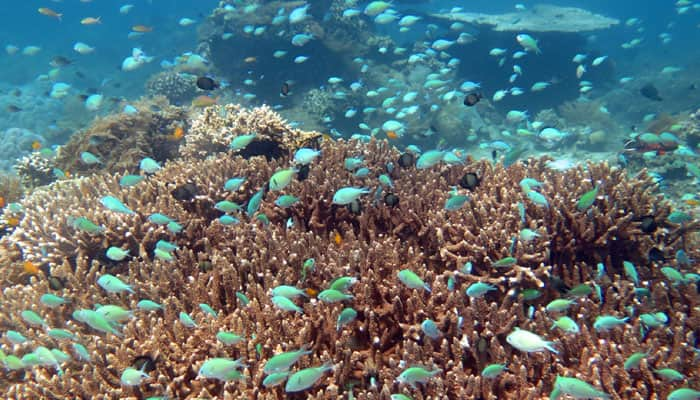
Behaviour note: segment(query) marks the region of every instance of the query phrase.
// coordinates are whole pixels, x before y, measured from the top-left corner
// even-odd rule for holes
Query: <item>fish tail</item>
[[[552,347],[553,343],[554,342],[546,342],[544,347],[548,350],[556,354],[559,354],[559,351]]]

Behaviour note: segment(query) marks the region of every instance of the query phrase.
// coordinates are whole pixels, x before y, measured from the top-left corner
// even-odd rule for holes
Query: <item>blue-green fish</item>
[[[297,288],[293,286],[285,285],[280,285],[273,288],[271,292],[272,296],[281,296],[285,297],[289,299],[294,299],[301,296],[308,297],[305,291]]]
[[[576,378],[563,377],[558,375],[555,380],[554,389],[549,398],[557,398],[563,395],[568,395],[578,399],[590,399],[597,398],[608,399],[611,397],[606,393],[597,389],[586,382]]]
[[[273,373],[269,375],[264,379],[262,383],[264,387],[268,388],[273,387],[279,385],[285,381],[288,377],[290,373],[289,371],[279,372]]]
[[[48,326],[48,324],[35,312],[31,310],[25,310],[20,313],[21,318],[30,325],[35,326]]]
[[[545,309],[549,312],[559,312],[567,310],[569,307],[575,303],[573,300],[565,299],[555,299],[548,303]]]
[[[91,357],[89,351],[82,344],[78,343],[72,343],[72,345],[73,349],[78,356],[78,359],[89,362],[91,362]]]
[[[145,179],[146,178],[140,175],[124,175],[121,179],[120,177],[119,185],[123,187],[131,187],[136,185]]]
[[[162,261],[168,262],[172,262],[176,259],[175,258],[170,252],[163,250],[160,248],[156,247],[154,250],[154,257]]]
[[[670,382],[682,380],[686,378],[684,375],[676,370],[669,368],[663,368],[661,369],[653,369],[654,373],[658,375],[663,379]]]
[[[667,266],[660,269],[664,276],[672,282],[673,286],[678,286],[678,285],[687,283],[687,281],[682,273],[674,268]]]
[[[249,298],[243,293],[237,290],[235,294],[237,298],[241,305],[241,306],[246,307],[250,302]]]
[[[290,351],[281,353],[274,356],[269,359],[268,360],[263,368],[263,372],[267,374],[286,371],[299,360],[302,356],[307,355],[312,353],[312,351],[308,349],[307,345],[303,345],[299,350]]]
[[[87,151],[85,151],[80,154],[81,161],[87,165],[91,165],[100,164],[102,163],[100,159],[95,155],[94,154]]]
[[[147,173],[152,174],[156,172],[161,169],[161,165],[155,160],[149,157],[145,157],[140,161],[139,168],[143,171]]]
[[[69,300],[59,296],[50,293],[46,293],[40,297],[40,302],[45,305],[51,308],[59,307],[60,306],[69,303]]]
[[[217,202],[214,206],[214,208],[222,212],[227,213],[242,211],[243,209],[240,205],[234,202],[226,200],[225,200]]]
[[[352,308],[348,307],[343,309],[340,313],[337,320],[336,328],[338,331],[344,326],[349,324],[355,320],[357,316],[357,312]]]
[[[153,213],[148,217],[148,221],[157,225],[166,225],[174,220],[166,215],[159,213]]]
[[[96,308],[96,312],[104,317],[109,323],[116,322],[123,322],[133,317],[133,312],[132,312],[117,305],[101,305]]]
[[[668,215],[667,219],[671,222],[675,224],[681,224],[692,221],[692,217],[688,214],[684,212],[680,211],[674,211]]]
[[[183,227],[183,226],[175,221],[171,221],[166,224],[166,228],[171,232],[176,234],[182,231]]]
[[[346,291],[356,283],[358,282],[358,278],[345,276],[346,277],[340,277],[335,280],[330,284],[329,289],[337,290],[342,292]]]
[[[321,150],[316,150],[309,148],[300,148],[295,152],[294,157],[294,163],[301,165],[306,165],[310,164],[314,160],[321,155]]]
[[[346,205],[351,203],[356,200],[362,195],[370,193],[370,190],[367,188],[345,187],[336,191],[334,195],[332,200],[333,204]]]
[[[609,315],[601,315],[596,318],[593,326],[596,331],[600,332],[609,330],[614,328],[620,325],[624,325],[629,318],[630,317],[619,318]]]
[[[327,289],[320,292],[317,296],[317,298],[322,301],[328,303],[333,303],[340,302],[348,300],[351,300],[355,297],[353,296],[334,289]]]
[[[380,183],[383,187],[392,188],[394,187],[393,183],[391,179],[388,175],[384,174],[383,174],[379,176],[378,179]]]
[[[11,343],[19,345],[25,343],[28,339],[20,333],[16,331],[12,330],[8,330],[4,335]]]
[[[219,223],[226,226],[233,225],[240,223],[240,221],[238,218],[228,215],[223,215],[218,218]]]
[[[286,311],[291,311],[303,314],[303,310],[298,306],[291,300],[286,297],[280,296],[272,296],[272,302],[275,306],[281,310]]]
[[[487,283],[479,282],[475,282],[470,285],[466,290],[466,294],[470,297],[477,298],[483,297],[485,295],[490,291],[498,290],[495,286]]]
[[[90,234],[97,234],[103,232],[105,228],[94,223],[85,217],[79,217],[73,219],[69,217],[69,222],[73,228],[82,231],[86,232]]]
[[[138,308],[145,311],[151,311],[162,310],[164,307],[160,304],[148,299],[142,299],[144,300],[140,300],[137,304],[137,308]]]
[[[548,350],[558,355],[558,351],[552,347],[553,342],[547,341],[535,333],[516,327],[506,338],[506,340],[510,345],[523,352],[538,352]]]
[[[355,177],[358,178],[364,178],[368,176],[370,172],[371,172],[369,168],[363,167],[358,169],[357,169],[354,174]]]
[[[299,200],[299,198],[292,195],[281,195],[276,199],[274,203],[279,207],[285,208],[290,207],[297,203]]]
[[[504,371],[507,370],[505,362],[504,364],[492,364],[488,365],[482,370],[481,375],[483,377],[489,379],[494,379]]]
[[[245,339],[243,336],[230,332],[220,331],[216,334],[216,338],[225,345],[234,345],[241,342]]]
[[[125,283],[118,278],[110,274],[104,274],[98,278],[97,283],[101,287],[108,292],[113,293],[118,293],[126,291],[133,293],[135,293],[131,286]]]
[[[525,228],[520,231],[519,235],[519,239],[524,242],[529,242],[541,236],[539,233],[533,230],[526,228]]]
[[[241,186],[245,183],[246,179],[245,177],[235,177],[226,181],[224,185],[224,190],[234,192],[239,190]]]
[[[320,366],[303,369],[298,371],[290,376],[289,377],[285,386],[285,392],[290,393],[303,391],[315,385],[325,372],[333,368],[332,364],[327,363]]]
[[[425,335],[429,337],[434,340],[439,339],[442,335],[442,333],[437,326],[435,322],[430,319],[425,319],[421,324],[421,329]]]
[[[593,205],[598,194],[599,189],[601,185],[596,185],[595,188],[583,194],[578,201],[576,206],[579,211],[584,211]]]
[[[287,187],[291,182],[294,176],[299,170],[295,168],[290,168],[281,170],[274,173],[270,179],[268,186],[270,191],[280,191]]]
[[[209,305],[205,303],[200,303],[199,306],[202,311],[214,317],[215,318],[219,317],[218,316],[217,312]]]
[[[580,332],[579,326],[574,320],[567,316],[562,316],[555,321],[551,327],[551,329],[558,328],[567,333],[576,334]]]
[[[649,355],[649,352],[636,352],[629,356],[624,363],[624,369],[627,371],[633,369],[639,368],[641,361]]]
[[[170,253],[178,249],[180,247],[168,241],[163,240],[159,240],[156,244],[156,248],[166,252]]]
[[[73,341],[77,340],[77,336],[71,332],[67,330],[58,328],[52,328],[47,331],[47,335],[52,338],[58,340],[73,340]]]
[[[696,400],[700,399],[700,391],[689,388],[680,388],[675,390],[668,395],[667,400]]]
[[[547,208],[549,207],[548,201],[547,200],[544,195],[534,190],[531,190],[527,192],[527,196],[535,205],[540,206]]]
[[[423,289],[429,292],[432,292],[428,284],[424,282],[421,278],[412,271],[407,269],[405,269],[398,272],[397,275],[400,281],[408,287],[412,289]]]
[[[650,328],[654,328],[659,327],[665,325],[668,321],[668,317],[665,313],[661,312],[657,312],[655,313],[644,313],[639,315],[639,319],[644,326]]]
[[[204,378],[221,380],[225,382],[233,380],[243,380],[244,378],[243,374],[237,369],[243,366],[242,359],[235,360],[228,358],[210,358],[202,364],[197,375]]]
[[[353,157],[349,157],[344,160],[344,168],[347,170],[352,172],[362,166],[364,161],[361,157],[357,158]]]
[[[445,211],[454,211],[458,210],[469,200],[469,196],[463,195],[453,195],[446,200],[444,207]]]
[[[128,215],[135,213],[130,209],[118,199],[113,196],[105,196],[100,199],[101,204],[111,211],[119,213],[127,214]]]
[[[419,157],[416,163],[416,169],[425,169],[430,168],[436,165],[443,159],[444,155],[444,151],[436,150],[428,150]]]
[[[118,247],[112,246],[107,249],[106,253],[106,257],[113,261],[114,261],[118,262],[124,260],[128,255],[129,257],[129,250],[124,250]]]
[[[256,192],[250,199],[247,206],[246,211],[248,217],[252,217],[258,210],[263,199],[264,194],[264,190],[259,190],[261,191]]]
[[[180,312],[179,315],[179,320],[185,327],[190,328],[195,328],[199,326],[194,322],[194,321],[190,315],[185,312]]]
[[[139,386],[144,379],[150,376],[142,370],[138,370],[131,367],[127,367],[123,372],[120,379],[122,384],[126,386]]]
[[[431,378],[441,373],[442,369],[428,370],[422,367],[409,367],[402,372],[396,379],[397,382],[401,384],[408,384],[412,388],[417,390],[418,389],[416,385],[418,383],[425,384]]]
[[[81,309],[73,311],[72,315],[75,320],[85,323],[95,330],[105,333],[111,333],[117,336],[121,337],[123,335],[115,329],[110,322],[106,319],[100,314],[95,311],[87,309]]]
[[[246,148],[256,137],[256,133],[251,134],[243,135],[236,136],[238,137],[233,138],[229,146],[233,150],[240,150]]]
[[[635,286],[639,286],[639,277],[636,268],[633,263],[632,263],[628,261],[623,261],[623,267],[626,277],[634,282]]]

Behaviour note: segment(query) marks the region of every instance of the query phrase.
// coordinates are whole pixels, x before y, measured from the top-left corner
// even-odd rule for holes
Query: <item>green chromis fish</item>
[[[439,369],[432,370],[428,370],[421,367],[411,367],[404,370],[396,379],[397,382],[401,384],[408,384],[412,389],[417,389],[416,383],[425,384],[431,378],[441,373],[443,371]]]
[[[255,139],[256,135],[255,133],[251,133],[253,134],[241,135],[234,137],[229,146],[233,150],[240,150],[245,148]]]
[[[343,187],[335,192],[332,201],[333,204],[342,205],[347,205],[358,199],[362,195],[370,193],[370,189],[366,188],[347,187]]]
[[[293,301],[286,297],[282,296],[273,296],[271,300],[274,305],[281,310],[286,311],[291,311],[303,314],[303,309],[296,305]]]
[[[573,300],[565,299],[556,299],[547,304],[545,308],[547,312],[559,312],[566,311],[569,307],[575,303]]]
[[[430,288],[420,277],[410,270],[405,269],[398,272],[397,275],[399,279],[403,284],[412,289],[423,289],[428,292],[432,292]]]
[[[111,211],[125,214],[130,215],[135,213],[124,204],[120,200],[113,196],[105,196],[100,199],[101,204]]]
[[[111,333],[121,338],[122,334],[116,330],[108,320],[103,316],[97,312],[92,310],[86,309],[80,309],[72,312],[73,319],[86,324],[92,328],[98,331],[105,333]]]
[[[117,293],[125,292],[135,293],[131,286],[125,283],[118,278],[110,274],[104,274],[98,278],[97,283],[102,288],[106,291],[112,293]]]
[[[225,382],[233,380],[243,380],[244,378],[243,374],[237,369],[245,365],[241,364],[242,359],[235,360],[228,358],[211,358],[203,363],[198,372],[198,376],[205,378],[221,380]]]
[[[653,369],[654,373],[658,375],[663,379],[670,382],[682,380],[686,378],[684,375],[676,370],[669,368],[663,368],[661,369]]]
[[[638,273],[635,266],[632,262],[627,261],[623,261],[623,267],[626,277],[634,282],[635,286],[639,286],[639,278]]]
[[[357,316],[357,312],[352,308],[343,308],[338,317],[336,327],[337,331],[340,331],[341,328],[349,324],[355,320]]]
[[[291,182],[294,176],[299,170],[295,168],[290,168],[288,169],[280,170],[274,173],[270,178],[268,186],[270,191],[281,191],[288,186]]]
[[[627,371],[639,368],[641,361],[649,355],[649,352],[636,352],[631,355],[625,360],[624,365],[624,369]]]
[[[625,324],[629,317],[619,318],[609,315],[599,315],[596,319],[594,323],[594,329],[599,332],[604,331],[610,330],[620,325]]]
[[[591,207],[595,201],[599,191],[600,185],[596,185],[595,188],[583,194],[578,201],[576,206],[578,211],[584,211]]]
[[[470,297],[475,298],[479,298],[485,296],[488,292],[493,291],[498,289],[495,286],[487,283],[479,282],[473,282],[466,290],[466,294]]]
[[[30,325],[37,326],[48,326],[48,324],[35,312],[31,310],[25,310],[20,313],[21,318]]]
[[[243,336],[230,332],[223,331],[219,331],[216,335],[217,340],[228,346],[237,344],[241,342],[245,339]]]
[[[680,388],[675,390],[668,395],[667,400],[696,400],[700,399],[700,391],[688,388]]]
[[[597,389],[588,383],[579,379],[560,376],[557,376],[554,385],[554,390],[550,396],[550,398],[557,398],[562,395],[568,395],[578,399],[599,398],[604,399],[608,399],[611,397],[606,393]]]
[[[488,365],[482,370],[481,375],[483,377],[489,379],[494,379],[504,371],[507,370],[505,362],[504,364],[492,364]]]
[[[269,359],[262,370],[267,374],[286,371],[293,365],[303,356],[311,353],[306,344],[298,350],[281,353],[274,356]]]
[[[131,367],[127,367],[123,372],[120,379],[122,383],[126,386],[139,386],[144,379],[150,376],[143,371]]]
[[[340,302],[348,300],[351,300],[355,297],[353,296],[334,289],[326,289],[319,293],[317,297],[320,300],[327,303],[333,303]]]
[[[146,299],[142,300],[137,303],[137,308],[138,308],[145,311],[154,311],[163,309],[162,305],[150,300]]]
[[[119,185],[122,187],[131,187],[136,185],[145,179],[143,176],[139,175],[124,175],[121,179],[120,177]]]
[[[445,211],[456,211],[460,209],[469,200],[469,196],[463,195],[454,195],[446,200],[444,207]]]
[[[86,232],[91,235],[96,234],[103,232],[105,228],[101,226],[96,224],[87,218],[83,217],[79,217],[75,218],[69,218],[68,223],[74,228],[80,231]]]
[[[546,341],[536,334],[532,332],[522,329],[516,327],[506,338],[506,340],[510,345],[519,350],[525,352],[540,352],[546,350],[548,350],[558,355],[558,351],[552,347],[553,342]]]
[[[300,370],[290,376],[289,377],[285,386],[285,392],[290,393],[300,392],[312,387],[319,381],[325,372],[332,369],[333,365],[329,363],[326,363],[320,366],[308,368]]]
[[[184,312],[180,312],[179,315],[179,320],[185,327],[190,328],[194,328],[198,327],[198,326],[194,321],[190,315]]]
[[[579,326],[574,320],[567,316],[562,316],[553,322],[551,329],[558,328],[567,333],[575,334],[580,332]]]
[[[280,385],[287,379],[290,373],[288,370],[283,372],[279,372],[273,373],[269,375],[264,379],[262,383],[265,388],[268,388]]]
[[[516,264],[517,264],[517,259],[513,257],[507,257],[500,259],[493,263],[492,264],[491,266],[495,268],[507,268],[511,267]]]
[[[50,293],[46,293],[40,297],[40,302],[48,307],[52,308],[59,307],[62,305],[69,303],[69,300],[59,296]]]
[[[336,279],[330,284],[329,289],[337,290],[343,292],[347,290],[351,287],[358,282],[358,278],[345,276]]]
[[[118,262],[123,260],[127,257],[129,256],[129,250],[124,250],[118,247],[112,246],[107,249],[106,253],[106,257],[113,261]]]

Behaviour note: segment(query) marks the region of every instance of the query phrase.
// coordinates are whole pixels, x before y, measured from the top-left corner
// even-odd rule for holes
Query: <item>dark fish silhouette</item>
[[[283,96],[288,96],[290,91],[289,84],[286,82],[284,82],[281,87],[280,94]]]
[[[463,104],[466,106],[471,107],[475,105],[479,102],[482,97],[483,96],[479,93],[473,92],[475,93],[470,93],[466,95]]]
[[[649,83],[645,85],[640,89],[640,93],[645,97],[651,100],[657,101],[661,101],[663,100],[659,95],[657,88],[656,88],[653,84]]]
[[[199,89],[208,91],[218,89],[219,85],[214,79],[207,77],[204,76],[202,77],[197,78],[196,85]]]

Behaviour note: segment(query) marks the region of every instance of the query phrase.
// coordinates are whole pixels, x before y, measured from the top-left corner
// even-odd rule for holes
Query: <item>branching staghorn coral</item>
[[[2,242],[0,255],[18,246],[24,258],[47,267],[51,278],[61,280],[63,289],[50,289],[48,275],[41,273],[27,286],[3,284],[0,329],[21,331],[33,343],[11,348],[3,338],[3,350],[23,355],[40,344],[72,353],[69,342],[47,338],[44,327],[31,327],[19,317],[22,310],[33,309],[52,327],[69,328],[92,355],[92,362],[72,360],[61,364],[63,376],[48,366],[0,373],[0,381],[11,398],[120,398],[165,395],[171,398],[288,398],[283,387],[263,388],[263,367],[272,355],[309,345],[310,354],[301,358],[292,371],[329,362],[335,366],[303,395],[313,399],[345,398],[350,390],[357,398],[378,399],[400,392],[415,398],[546,398],[557,374],[582,379],[619,399],[664,396],[677,386],[663,381],[651,370],[671,366],[696,381],[692,344],[700,325],[700,301],[695,284],[672,285],[646,255],[653,246],[670,255],[682,245],[678,226],[665,222],[670,209],[654,192],[654,185],[643,174],[632,178],[604,164],[592,164],[560,173],[546,169],[544,160],[531,160],[508,167],[472,160],[461,166],[440,165],[424,170],[396,165],[400,154],[385,143],[323,142],[321,158],[311,165],[306,180],[295,179],[285,191],[301,200],[285,210],[273,204],[278,192],[266,192],[257,216],[264,212],[268,220],[236,214],[241,223],[223,226],[214,204],[225,199],[244,205],[267,183],[274,172],[290,166],[289,154],[273,160],[222,153],[201,161],[190,158],[167,163],[162,170],[132,188],[119,188],[116,174],[60,182],[23,200],[26,211],[18,229]],[[348,291],[354,299],[332,305],[313,297],[295,300],[304,314],[278,310],[271,302],[269,290],[283,283],[320,292],[340,275],[359,279]],[[602,288],[604,302],[591,293],[578,299],[568,313],[582,329],[576,335],[550,329],[553,322],[543,306],[564,295],[561,290],[595,280]],[[124,336],[99,333],[70,318],[72,310],[93,308],[96,303],[122,305],[136,314],[117,330]],[[225,383],[196,376],[204,361],[213,357],[243,358],[245,380]],[[508,344],[505,338],[517,326],[551,339],[559,353],[521,353]],[[466,173],[476,173],[481,183],[469,193],[470,199],[459,211],[445,211],[442,206]],[[370,186],[373,191],[361,198],[361,209],[331,204],[334,192],[343,186]],[[394,381],[411,364],[442,371],[415,389]],[[141,385],[131,387],[120,384],[120,372],[146,358],[153,369]],[[628,324],[603,333],[592,327],[598,314],[628,316],[626,306],[636,307]],[[134,288],[135,294],[109,294],[94,283],[104,273],[114,274]],[[518,183],[526,177],[541,181],[549,207],[536,206],[522,192]],[[640,313],[667,312],[669,322],[640,336]],[[398,270],[410,269],[431,287],[431,292],[408,288],[397,279]],[[362,180],[343,168],[345,157],[361,157],[373,173]],[[154,258],[153,249],[160,238],[178,244],[173,263]],[[641,286],[650,289],[649,298],[635,294],[635,285],[622,269],[622,260],[636,264]],[[184,226],[178,234],[147,221],[149,214],[164,213]],[[100,205],[100,198],[108,194],[121,199],[135,214],[116,214]],[[77,231],[69,221],[84,215],[106,229],[94,234]],[[498,289],[480,298],[467,297],[464,290],[474,282],[489,282]],[[71,299],[71,304],[49,309],[37,301],[47,291]],[[103,257],[108,245],[128,249],[133,257],[117,263]],[[480,376],[482,369],[490,363],[507,363],[508,370],[493,380]],[[226,347],[214,337],[221,329],[245,336],[241,343]],[[352,306],[358,319],[339,330],[335,324],[341,309]],[[389,173],[395,186],[375,196],[374,176]],[[596,184],[601,184],[592,206],[578,211],[577,200]],[[622,364],[631,353],[650,352],[637,369],[625,371]],[[136,302],[146,298],[163,304],[163,311],[137,311]],[[441,336],[429,339],[419,327],[426,318],[434,321]],[[512,242],[525,225],[541,234],[536,240]],[[247,180],[236,192],[224,191],[224,182],[239,175]],[[177,320],[180,312],[188,312],[198,326],[190,329]],[[512,267],[496,268],[491,264],[509,255],[516,259]],[[543,292],[540,298],[525,301],[522,291],[537,288]],[[604,262],[608,274],[596,279],[596,262]],[[219,312],[216,319],[199,309],[202,302]],[[398,205],[384,199],[389,191],[399,197]],[[519,202],[525,206],[525,224],[518,212]],[[308,259],[315,259],[313,270],[302,267]],[[389,161],[396,166],[390,173],[385,168]],[[238,291],[251,299],[246,306]]]

